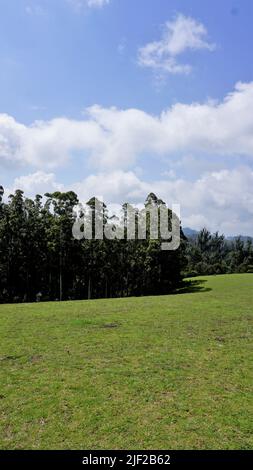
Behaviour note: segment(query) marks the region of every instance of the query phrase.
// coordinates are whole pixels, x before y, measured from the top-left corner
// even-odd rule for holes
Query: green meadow
[[[196,278],[187,282],[180,292],[171,296],[51,303],[0,305],[0,449],[253,449],[252,419],[253,413],[252,366],[253,274],[241,274]]]

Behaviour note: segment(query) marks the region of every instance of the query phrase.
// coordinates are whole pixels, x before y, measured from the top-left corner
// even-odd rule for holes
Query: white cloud
[[[145,191],[145,190],[141,181],[133,171],[125,172],[121,170],[117,170],[111,172],[101,173],[90,175],[82,181],[74,184],[72,186],[83,202],[87,201],[92,195],[102,199],[106,202],[115,203],[125,202],[129,199],[140,202]]]
[[[66,0],[70,3],[76,8],[78,9],[84,6],[84,7],[95,8],[100,8],[110,3],[110,0]]]
[[[107,4],[109,4],[110,0],[86,0],[87,5],[90,7],[101,7]],[[84,1],[85,3],[85,0]]]
[[[62,166],[69,158],[75,150],[92,150],[102,144],[104,136],[102,131],[98,125],[91,120],[85,121],[73,121],[63,118],[56,119],[47,122],[41,121],[36,121],[32,126],[26,126],[17,122],[11,117],[7,115],[0,115],[0,161],[12,161],[20,164],[31,165],[40,168],[53,168]]]
[[[173,74],[188,74],[191,70],[191,66],[188,64],[183,64],[177,61],[177,57],[188,50],[193,51],[206,49],[205,50],[213,51],[215,48],[215,44],[209,43],[207,40],[207,31],[204,25],[193,18],[180,14],[172,21],[168,21],[165,25],[163,35],[160,41],[151,42],[138,50],[138,63],[142,66],[151,68],[156,71],[161,71]]]
[[[64,190],[64,185],[56,182],[56,176],[52,173],[48,173],[41,171],[39,171],[34,173],[19,177],[15,179],[11,188],[6,188],[5,193],[7,196],[12,193],[17,189],[21,189],[25,192],[26,196],[34,196],[38,194],[44,195],[47,192],[59,191]]]
[[[91,162],[93,166],[102,169],[121,169],[132,168],[138,159],[148,154],[156,158],[169,158],[177,154],[182,155],[191,153],[211,156],[215,155],[230,156],[237,155],[253,157],[253,82],[247,84],[238,83],[233,91],[220,102],[194,103],[190,105],[179,103],[166,110],[158,117],[137,109],[120,110],[115,108],[105,108],[94,106],[88,109],[86,117],[81,121],[59,118],[48,121],[38,121],[29,126],[20,123],[8,115],[0,114],[0,166],[6,162],[11,162],[21,165],[29,165],[42,170],[50,169],[61,167],[67,162],[74,159],[77,151],[79,155],[76,164],[80,163],[80,154]]]

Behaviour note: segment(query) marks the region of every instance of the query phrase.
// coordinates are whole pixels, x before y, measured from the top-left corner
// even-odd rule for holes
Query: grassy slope
[[[195,449],[231,448],[244,449],[253,448],[252,429],[252,351],[250,337],[253,315],[253,275],[206,277],[205,291],[171,296],[83,302],[55,303],[30,305],[0,306],[0,448],[116,449],[120,448]]]

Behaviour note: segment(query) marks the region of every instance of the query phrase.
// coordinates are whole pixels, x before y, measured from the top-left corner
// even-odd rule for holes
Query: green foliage
[[[186,276],[189,274],[193,273],[193,275],[217,275],[229,273],[244,273],[251,272],[253,261],[253,245],[251,240],[249,240],[245,243],[239,236],[234,242],[226,241],[224,235],[219,235],[218,231],[212,235],[208,230],[204,229],[197,235],[199,236],[195,239],[189,239],[186,248],[186,255],[187,263],[185,271]]]

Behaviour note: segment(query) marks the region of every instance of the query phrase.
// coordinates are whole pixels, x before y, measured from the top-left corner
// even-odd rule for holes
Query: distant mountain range
[[[186,237],[191,238],[196,238],[199,232],[195,230],[188,227],[185,227],[184,226],[183,231]]]
[[[233,241],[238,238],[240,237],[241,240],[245,242],[247,242],[249,240],[253,241],[253,237],[247,236],[240,235],[236,236],[232,236],[225,238],[229,241]]]
[[[199,231],[192,229],[188,227],[184,227],[183,230],[184,233],[187,238],[191,238],[193,239],[197,237],[199,232]],[[248,240],[252,240],[253,243],[253,237],[243,235],[240,235],[236,236],[230,236],[225,238],[229,241],[233,241],[237,238],[240,237],[242,241],[247,242]]]

